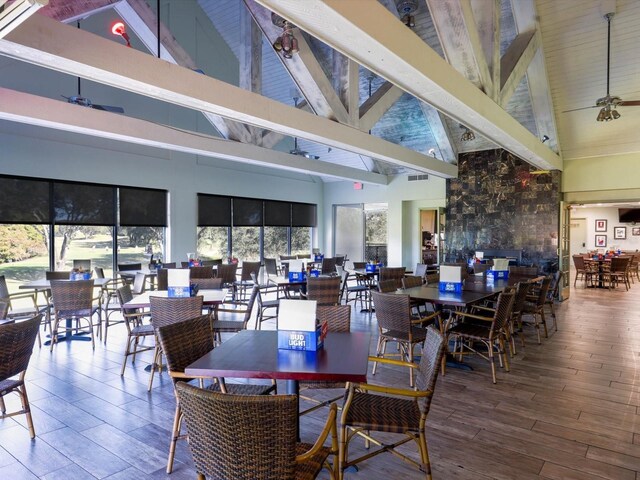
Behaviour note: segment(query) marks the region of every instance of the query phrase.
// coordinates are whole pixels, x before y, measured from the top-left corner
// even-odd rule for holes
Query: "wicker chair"
[[[522,309],[522,316],[527,315],[531,315],[533,318],[533,322],[537,332],[538,344],[541,344],[540,325],[544,327],[545,338],[548,338],[548,331],[545,316],[544,307],[552,278],[550,276],[545,277],[540,285],[540,288],[535,290],[535,295],[529,295]]]
[[[401,279],[402,283],[402,288],[404,289],[417,287],[421,287],[424,283],[424,277],[420,276],[410,275],[412,276],[406,276]],[[423,300],[415,299],[411,299],[411,305],[412,309],[415,309],[415,313],[420,317],[424,313],[426,314],[429,310],[430,303]]]
[[[538,267],[534,266],[527,267],[525,266],[509,266],[509,273],[515,275],[525,275],[534,276],[538,274]]]
[[[235,300],[235,289],[234,285],[236,281],[236,275],[238,266],[235,262],[231,264],[222,264],[218,266],[218,273],[217,277],[222,279],[223,288],[234,288],[232,296]]]
[[[626,257],[621,256],[612,258],[610,268],[606,275],[608,279],[610,288],[617,286],[621,281],[625,286],[626,290],[628,291],[630,287],[630,271],[631,257],[625,256]]]
[[[423,278],[427,275],[428,267],[426,264],[422,264],[418,263],[413,274],[415,276],[421,277]]]
[[[318,306],[316,313],[317,319],[320,324],[327,322],[328,332],[342,332],[346,333],[350,332],[351,307],[347,305],[335,305],[333,306]],[[323,381],[299,381],[300,390],[313,389],[342,389],[339,396],[323,401],[319,401],[315,399],[301,394],[299,398],[315,403],[315,405],[300,412],[300,415],[304,415],[330,404],[344,397],[345,382]]]
[[[246,308],[218,308],[216,312],[237,315],[242,315],[243,317],[242,321],[223,319],[225,320],[213,319],[211,326],[214,334],[214,341],[219,344],[222,343],[222,333],[236,333],[246,329],[252,314],[253,308],[260,289],[259,285],[254,284],[250,297],[245,307]]]
[[[234,286],[238,294],[239,300],[244,303],[246,300],[246,293],[247,289],[253,287],[254,283],[251,277],[252,272],[257,277],[262,264],[259,261],[255,262],[251,262],[243,261],[241,271],[240,280],[235,282]]]
[[[0,410],[2,414],[0,418],[3,419],[22,414],[26,415],[30,438],[36,438],[24,379],[35,341],[43,316],[39,314],[28,320],[15,323],[0,325]],[[7,413],[3,397],[12,392],[17,393],[21,399],[22,409],[14,412]]]
[[[334,257],[330,257],[328,258],[326,257],[322,259],[321,274],[325,275],[329,275],[336,274],[336,258]]]
[[[174,383],[191,381],[193,379],[186,376],[184,372],[186,367],[204,355],[213,350],[214,346],[210,325],[210,319],[207,314],[194,318],[158,327],[157,335],[166,359],[169,374]],[[275,384],[267,385],[233,384],[225,384],[223,380],[212,384],[207,388],[226,393],[248,395],[262,395],[275,391]],[[177,440],[186,438],[180,435],[182,414],[176,395],[176,407],[167,465],[167,474],[172,472]]]
[[[121,311],[121,307],[118,301],[117,293],[117,289],[125,283],[120,279],[111,279],[102,285],[101,292],[102,297],[100,303],[102,306],[102,315],[104,319],[104,339],[105,345],[107,340],[108,327],[115,324],[124,323],[124,320],[117,317],[116,318],[112,318],[113,313]],[[99,279],[105,279],[104,269],[101,267],[94,267],[95,277]]]
[[[264,300],[262,296],[262,288],[258,288],[257,295],[256,299],[258,307],[256,318],[255,327],[256,330],[261,330],[262,322],[272,319],[276,319],[276,328],[280,301],[279,298],[268,300]],[[265,312],[270,309],[275,309],[275,315],[265,315]],[[253,272],[251,277],[255,284],[258,285],[257,277]]]
[[[447,322],[445,329],[448,343],[451,338],[455,340],[453,355],[458,355],[461,361],[466,349],[471,353],[477,354],[491,363],[492,380],[494,384],[497,382],[494,358],[494,351],[496,347],[501,367],[504,363],[505,370],[509,372],[509,362],[505,347],[507,340],[508,323],[511,316],[515,295],[514,291],[506,292],[499,294],[494,314],[490,317],[459,311],[455,311]],[[476,350],[475,343],[482,343],[487,349],[487,356]]]
[[[381,293],[391,293],[396,292],[399,287],[397,285],[397,280],[393,279],[386,279],[388,280],[378,281],[377,286],[377,291]]]
[[[166,268],[161,268],[157,270],[157,289],[160,290],[168,290],[168,269]]]
[[[203,298],[200,296],[180,298],[174,298],[156,297],[150,296],[150,307],[152,322],[156,336],[156,340],[148,387],[148,391],[151,391],[155,372],[162,364],[162,349],[159,341],[157,338],[157,329],[163,326],[189,319],[202,316]],[[158,373],[161,374],[161,368]]]
[[[574,282],[574,288],[577,282],[581,277],[584,282],[585,280],[585,286],[587,281],[587,273],[585,267],[585,260],[584,256],[580,255],[573,255],[573,261],[575,268],[576,272]]]
[[[474,274],[483,273],[490,269],[491,266],[488,264],[478,263],[474,263],[473,266]]]
[[[49,294],[45,293],[46,305],[37,305],[37,292],[19,292],[10,294],[7,285],[5,275],[0,275],[0,302],[6,303],[7,313],[3,318],[14,319],[22,319],[31,318],[39,313],[43,314],[42,321],[45,328],[51,329]],[[12,300],[29,299],[31,304],[27,307],[17,309],[13,308],[12,301]],[[38,331],[38,339],[39,347],[41,347],[41,342],[39,330]]]
[[[222,278],[198,278],[196,282],[195,282],[198,286],[200,290],[222,290]]]
[[[425,474],[427,479],[432,479],[426,437],[426,421],[432,400],[440,365],[443,361],[445,349],[443,335],[434,328],[429,327],[420,364],[406,363],[400,364],[416,371],[416,390],[405,389],[375,385],[351,383],[346,393],[341,419],[338,473],[341,480],[345,469],[383,452],[390,452],[416,466]],[[348,444],[356,434],[364,436],[367,448],[370,441],[381,448],[355,459],[348,460]],[[421,458],[419,462],[399,451],[395,448],[414,440]],[[369,431],[378,431],[387,434],[403,434],[403,438],[392,444],[387,441],[381,442],[371,436]],[[391,360],[370,357],[370,361],[399,364]]]
[[[136,354],[155,349],[155,345],[150,345],[140,346],[138,343],[148,337],[154,337],[154,330],[152,325],[143,323],[144,317],[150,315],[135,309],[124,308],[124,305],[131,300],[133,296],[129,285],[125,285],[117,289],[117,294],[121,311],[128,333],[123,362],[121,370],[121,376],[124,375],[128,356],[132,356],[132,364],[135,363]]]
[[[307,281],[307,289],[306,298],[309,300],[316,300],[318,306],[325,305],[335,305],[339,304],[341,278],[337,276],[331,277],[309,277]]]
[[[362,270],[366,268],[367,262],[358,262],[354,261],[352,262],[353,266],[353,269],[358,270]]]
[[[69,280],[52,280],[50,284],[53,306],[54,317],[53,324],[51,331],[51,352],[58,339],[58,332],[61,320],[65,321],[63,329],[68,336],[79,327],[72,327],[71,320],[75,320],[78,325],[83,320],[87,322],[92,344],[92,348],[95,350],[94,325],[101,329],[101,308],[99,304],[94,305],[95,298],[93,297],[94,281],[90,280],[71,281]],[[96,313],[98,317],[97,325],[93,323],[93,317]]]
[[[189,267],[190,279],[199,279],[214,278],[212,266],[195,266],[190,268]]]
[[[405,267],[381,267],[379,270],[378,281],[379,283],[388,280],[396,280],[396,288],[402,288],[402,279],[405,275]]]
[[[377,357],[384,357],[388,355],[400,356],[400,360],[413,363],[415,345],[424,343],[426,335],[426,329],[420,327],[434,322],[439,316],[439,312],[416,320],[411,315],[411,304],[409,295],[403,295],[392,293],[382,293],[373,291],[372,294],[378,323],[379,335],[376,353]],[[386,347],[388,342],[397,342],[399,354],[386,354]],[[414,387],[414,374],[413,369],[409,369],[409,376],[410,386]],[[375,375],[378,363],[374,363],[372,374]]]
[[[554,319],[554,328],[556,332],[558,330],[557,323],[557,318],[555,312],[555,302],[558,297],[559,292],[562,285],[564,276],[564,272],[558,270],[554,275],[553,280],[551,284],[545,301],[545,305],[549,305],[551,317]]]
[[[349,283],[351,273],[342,269],[341,276],[341,288],[340,301],[344,300],[346,305],[351,301],[357,302],[359,299],[361,308],[365,308],[364,305],[370,306],[370,285],[361,278],[356,274],[355,278],[356,284]],[[354,296],[351,298],[351,293]]]
[[[279,272],[278,273],[278,268],[276,259],[274,258],[264,258],[264,264],[267,275],[272,275],[277,276]]]
[[[321,469],[326,466],[334,478],[332,469],[327,462],[329,455],[337,451],[336,422],[336,406],[332,406],[324,428],[314,445],[297,443],[297,398],[293,395],[269,395],[253,396],[224,394],[194,387],[180,381],[175,387],[186,423],[190,447],[199,478],[246,480],[304,480],[316,478]],[[332,438],[332,448],[322,446],[331,432]]]

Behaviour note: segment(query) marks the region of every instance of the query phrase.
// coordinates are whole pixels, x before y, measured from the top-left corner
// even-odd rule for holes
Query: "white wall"
[[[5,174],[165,189],[169,191],[170,205],[169,211],[170,225],[167,244],[167,259],[174,261],[183,259],[187,252],[195,252],[196,242],[197,208],[197,193],[209,193],[306,202],[318,204],[318,218],[323,219],[323,187],[321,182],[308,176],[257,168],[214,159],[202,159],[194,155],[170,152],[49,130],[0,122],[0,173]],[[323,229],[321,224],[317,232],[322,239]]]
[[[607,235],[607,249],[636,250],[640,250],[640,235],[633,236],[632,231],[633,227],[640,227],[640,223],[636,226],[628,223],[620,223],[618,220],[618,207],[592,207],[588,208],[574,207],[571,214],[571,218],[585,218],[587,234],[586,243],[586,248],[590,250],[598,248],[595,245],[595,235]],[[602,219],[607,220],[607,232],[595,232],[595,220]],[[626,239],[614,239],[614,227],[626,227]]]
[[[428,180],[409,182],[406,175],[391,178],[389,185],[385,186],[364,185],[362,190],[354,190],[352,182],[336,182],[326,183],[324,189],[324,212],[323,216],[324,230],[324,244],[327,254],[333,254],[333,206],[340,204],[375,203],[388,203],[388,230],[387,234],[388,252],[388,264],[394,266],[403,266],[412,269],[421,261],[419,209],[445,207],[446,180],[431,176]]]

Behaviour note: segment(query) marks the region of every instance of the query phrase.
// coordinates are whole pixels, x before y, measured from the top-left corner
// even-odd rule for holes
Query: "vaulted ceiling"
[[[75,75],[201,112],[223,139],[153,127],[138,119],[114,122],[110,113],[86,109],[78,114],[77,106],[0,88],[0,118],[125,141],[303,172],[329,179],[347,179],[384,184],[388,175],[426,172],[447,178],[456,175],[458,153],[503,147],[530,162],[533,168],[562,169],[561,150],[565,159],[640,151],[640,141],[631,129],[638,119],[640,108],[619,106],[622,118],[611,122],[596,122],[597,108],[561,113],[575,108],[592,106],[606,92],[606,11],[617,8],[612,25],[611,91],[625,100],[640,99],[640,83],[636,81],[640,59],[634,49],[640,35],[640,5],[634,0],[553,0],[276,0],[197,0],[198,5],[239,61],[239,88],[196,72],[195,53],[180,44],[167,24],[158,28],[155,0],[53,0],[10,32],[2,30],[2,17],[15,2],[0,1],[6,11],[0,13],[0,55]],[[138,51],[121,47],[115,38],[106,40],[63,24],[96,14],[112,8],[126,23]],[[273,22],[272,11],[291,22],[301,50],[286,60],[271,46],[283,30]],[[412,27],[402,23],[397,4],[408,9],[416,8]],[[158,30],[162,41],[161,60],[155,58]],[[475,135],[475,140],[461,141],[467,126]],[[174,0],[161,0],[161,11],[166,12]],[[304,156],[292,154],[294,137]]]

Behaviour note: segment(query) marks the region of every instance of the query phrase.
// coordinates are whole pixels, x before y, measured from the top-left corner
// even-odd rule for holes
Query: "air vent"
[[[409,175],[408,177],[408,181],[414,181],[427,180],[429,179],[429,175],[427,174],[421,174],[419,175]]]

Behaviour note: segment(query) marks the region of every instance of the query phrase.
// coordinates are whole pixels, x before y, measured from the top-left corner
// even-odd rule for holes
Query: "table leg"
[[[63,336],[58,335],[56,340],[58,343],[62,342],[75,340],[80,341],[91,341],[91,338],[87,336],[89,332],[79,332],[75,334],[70,333],[74,330],[73,323],[73,318],[67,318],[65,324],[66,328],[65,335]],[[44,345],[50,345],[52,340],[49,340],[45,342],[44,341]]]
[[[296,411],[299,411],[299,384],[298,380],[286,380],[286,393],[290,395],[295,395],[297,400],[296,403]],[[297,436],[299,442],[300,440],[300,427],[299,420],[298,418],[297,431]]]

